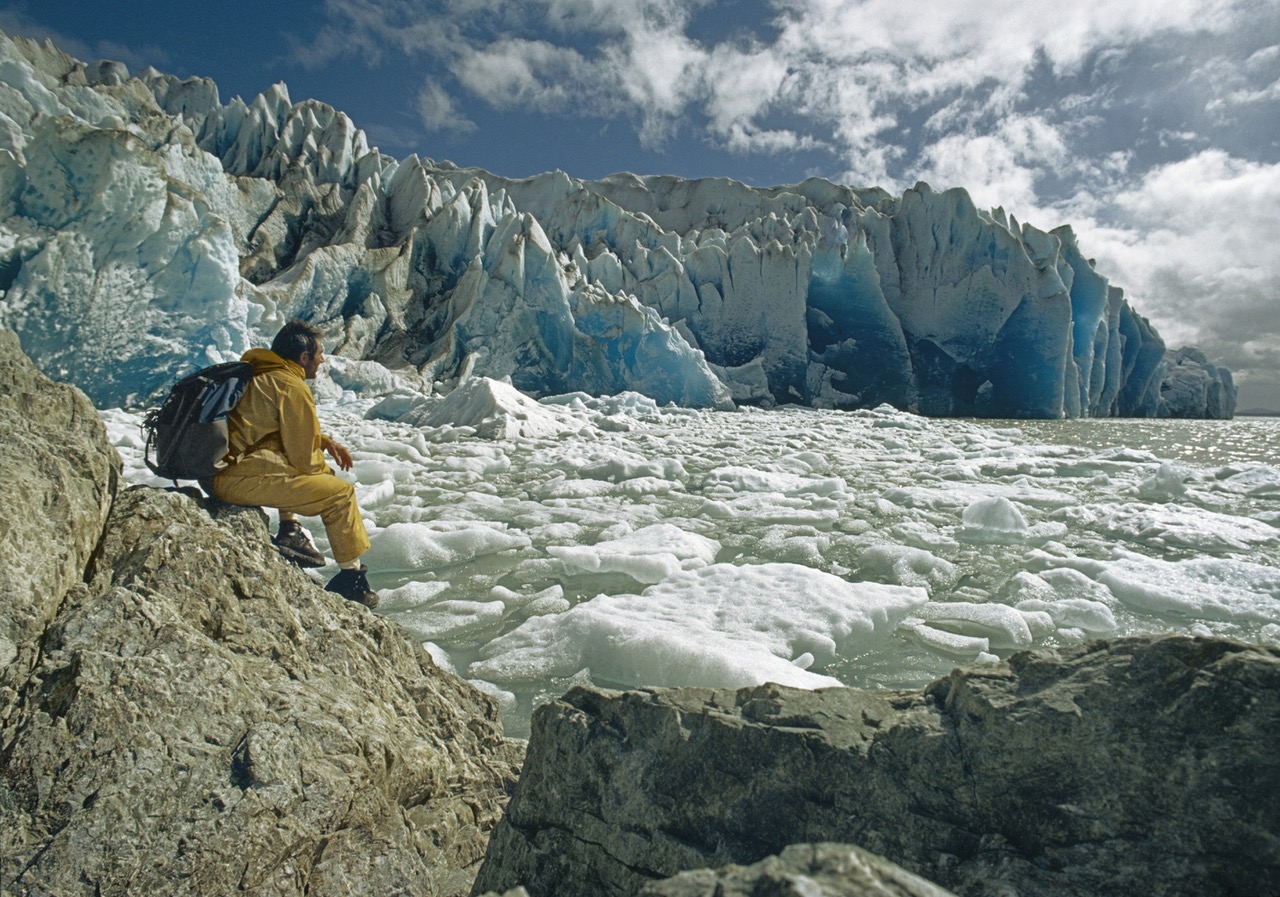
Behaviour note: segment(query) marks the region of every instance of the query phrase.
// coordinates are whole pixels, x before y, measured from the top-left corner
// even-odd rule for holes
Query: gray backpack
[[[253,374],[253,366],[246,362],[227,362],[202,369],[176,383],[162,403],[145,416],[143,428],[146,438],[144,459],[148,467],[158,476],[174,480],[199,480],[211,477],[220,469],[229,447],[227,416],[239,401]],[[154,448],[155,461],[151,456]]]

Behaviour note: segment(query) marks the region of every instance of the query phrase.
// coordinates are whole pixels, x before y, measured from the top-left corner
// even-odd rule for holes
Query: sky
[[[347,113],[381,151],[401,159],[411,153],[516,178],[556,169],[586,180],[617,172],[727,177],[758,186],[795,183],[812,176],[899,193],[922,180],[937,189],[965,187],[981,209],[999,207],[1044,231],[1070,223],[1084,253],[1173,346],[1196,345],[1235,373],[1241,408],[1280,408],[1280,0],[561,0],[220,0],[216,3],[58,0],[0,2],[0,31],[53,41],[74,58],[122,60],[135,73],[148,64],[173,75],[212,77],[224,102],[285,82],[292,100],[319,99]]]

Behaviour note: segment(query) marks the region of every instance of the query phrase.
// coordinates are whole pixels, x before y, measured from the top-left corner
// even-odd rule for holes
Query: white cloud
[[[762,48],[753,47],[745,51],[736,47],[722,45],[712,49],[706,57],[702,72],[706,87],[706,111],[713,131],[720,134],[734,133],[734,129],[748,130],[747,125],[768,112],[778,99],[788,78],[788,65],[778,55]]]
[[[425,10],[417,0],[324,0],[325,23],[309,41],[303,42],[294,39],[293,58],[305,67],[319,69],[338,58],[357,58],[372,66],[379,66],[389,57],[437,56],[444,59],[465,46],[460,30],[468,19],[494,14],[505,0],[448,0],[448,5],[457,15]]]
[[[1230,367],[1243,385],[1274,377],[1280,358],[1280,257],[1273,248],[1280,243],[1280,164],[1251,163],[1211,149],[1190,158],[1153,169],[1138,183],[1097,208],[1102,218],[1075,217],[1074,226],[1084,250],[1098,259],[1098,268],[1115,285],[1123,287],[1136,308],[1150,318],[1170,345],[1199,344],[1217,361]],[[1280,392],[1269,401],[1280,408]]]
[[[932,142],[922,155],[921,178],[936,188],[965,187],[979,208],[1001,206],[1025,219],[1040,212],[1036,183],[1046,170],[1068,167],[1073,164],[1066,144],[1057,128],[1040,118],[1029,116],[1012,116],[1001,123],[994,133],[957,133],[945,135]]]
[[[624,41],[609,46],[603,54],[605,67],[618,78],[622,93],[640,114],[642,121],[641,142],[659,142],[693,101],[701,81],[707,53],[683,35],[664,29],[652,29],[647,22],[629,33]]]
[[[708,52],[684,35],[691,5],[677,0],[649,0],[634,4],[619,4],[602,0],[547,0],[542,22],[555,30],[571,32],[577,43],[503,36],[487,43],[459,40],[452,49],[449,67],[462,86],[479,99],[499,109],[526,108],[552,113],[613,117],[622,114],[636,119],[640,142],[656,146],[672,133],[676,121],[691,107],[702,88]],[[592,34],[604,37],[592,46],[583,38]],[[539,4],[522,6],[525,16]]]
[[[463,87],[477,97],[498,109],[526,108],[546,111],[562,109],[587,79],[584,72],[590,65],[576,51],[545,42],[513,39],[494,44],[470,54],[456,63],[454,73]]]
[[[477,129],[475,123],[459,110],[448,92],[435,79],[428,79],[421,88],[416,99],[416,109],[423,124],[429,132],[436,132],[468,133]]]

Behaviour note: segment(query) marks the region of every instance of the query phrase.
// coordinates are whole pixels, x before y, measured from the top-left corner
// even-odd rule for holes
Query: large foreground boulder
[[[580,688],[536,712],[524,771],[476,883],[476,893],[525,886],[533,897],[636,895],[646,883],[690,869],[756,863],[794,843],[829,841],[859,845],[965,897],[1023,894],[1120,895],[1215,895],[1272,893],[1280,870],[1280,650],[1219,639],[1121,639],[1018,654],[1005,664],[961,669],[921,691],[799,690],[770,685],[739,690],[645,690],[622,693]]]
[[[435,666],[423,648],[394,624],[333,594],[275,554],[260,510],[212,505],[185,493],[139,487],[115,491],[119,459],[91,457],[94,444],[114,456],[91,409],[66,389],[20,371],[27,362],[11,350],[0,365],[8,383],[22,383],[32,423],[19,433],[32,460],[11,452],[24,487],[5,492],[10,537],[42,559],[8,574],[3,622],[16,646],[1,658],[8,691],[0,718],[0,892],[9,897],[45,895],[465,895],[514,780],[521,745],[503,739],[493,700]],[[81,434],[42,444],[40,429]],[[107,507],[106,527],[93,524]]]
[[[78,389],[52,384],[23,354],[13,331],[0,330],[0,469],[0,720],[4,719],[16,696],[16,685],[27,675],[39,652],[39,637],[53,618],[67,589],[82,579],[88,561],[99,540],[120,476],[121,464],[96,410]]]

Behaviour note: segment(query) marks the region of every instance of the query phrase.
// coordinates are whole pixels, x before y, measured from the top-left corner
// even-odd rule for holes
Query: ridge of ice
[[[324,328],[333,354],[378,361],[426,382],[457,383],[465,374],[508,381],[527,395],[642,393],[662,404],[729,409],[734,402],[868,409],[885,403],[929,415],[1027,417],[1232,415],[1236,395],[1229,373],[1192,348],[1169,354],[1159,336],[1082,254],[1069,227],[1043,232],[996,211],[977,210],[963,189],[937,192],[922,182],[899,197],[814,180],[759,189],[725,179],[619,176],[584,182],[556,172],[516,181],[415,156],[400,161],[381,154],[345,114],[313,99],[294,104],[284,84],[222,106],[214,83],[146,70],[134,78],[120,62],[79,63],[44,45],[0,35],[0,319],[49,374],[78,383],[100,406],[145,404],[180,374],[264,343],[288,317],[305,317]]]

